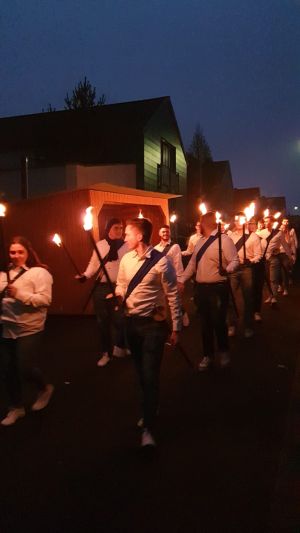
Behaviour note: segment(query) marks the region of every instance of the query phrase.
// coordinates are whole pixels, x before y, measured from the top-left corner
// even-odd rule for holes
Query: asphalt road
[[[49,317],[42,365],[56,388],[52,402],[42,413],[29,412],[34,397],[31,390],[27,390],[28,414],[11,428],[0,427],[0,533],[131,532],[151,533],[162,532],[268,532],[270,524],[272,504],[283,450],[286,442],[286,427],[293,381],[299,350],[299,285],[294,285],[288,298],[281,297],[279,308],[274,310],[264,305],[263,323],[256,325],[255,338],[245,339],[240,332],[232,342],[232,368],[224,372],[210,371],[201,375],[187,365],[181,354],[166,348],[161,377],[161,399],[158,434],[158,448],[154,454],[145,453],[139,448],[140,435],[135,424],[140,415],[137,383],[131,359],[115,359],[105,368],[97,368],[97,332],[94,318]],[[182,334],[182,343],[195,366],[201,356],[200,326],[192,301],[188,300],[192,324]],[[5,415],[5,397],[2,389],[0,415]]]

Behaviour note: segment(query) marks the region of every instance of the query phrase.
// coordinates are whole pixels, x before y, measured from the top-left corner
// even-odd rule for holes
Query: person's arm
[[[192,254],[194,250],[195,246],[193,235],[189,238],[188,244],[186,250],[185,249],[182,253],[183,256],[193,255]]]
[[[291,261],[292,259],[292,251],[290,246],[287,242],[284,236],[280,231],[278,234],[280,243],[282,247],[283,247],[285,252],[288,256]]]
[[[182,261],[182,257],[180,248],[178,244],[174,244],[171,248],[169,254],[172,259],[176,274],[177,278],[180,278],[183,274],[184,271]]]
[[[222,234],[222,250],[225,260],[227,264],[225,268],[227,273],[232,273],[239,268],[240,263],[239,260],[238,251],[237,253],[236,247],[231,238],[226,235]]]
[[[123,257],[120,262],[117,278],[116,283],[116,287],[115,292],[116,296],[122,299],[123,300],[125,296],[127,289],[128,283],[127,285],[127,280],[125,274],[125,261],[124,257]]]
[[[193,276],[192,275],[196,273],[196,255],[198,251],[198,246],[196,246],[187,266],[186,267],[182,275],[182,277],[181,275],[178,280],[180,283],[184,283]]]
[[[52,289],[53,279],[50,273],[46,269],[39,267],[36,268],[34,267],[28,271],[32,277],[32,290],[24,289],[20,286],[14,285],[9,286],[8,291],[8,295],[12,297],[26,305],[30,305],[35,308],[40,307],[47,307],[51,304],[52,298]]]
[[[261,243],[261,239],[254,233],[252,233],[250,237],[248,238],[252,240],[252,248],[254,256],[253,257],[251,260],[252,263],[257,263],[261,260],[263,253]]]
[[[177,286],[177,279],[175,270],[171,262],[167,257],[163,257],[157,264],[158,271],[162,274],[162,285],[169,305],[172,321],[172,330],[175,334],[172,342],[176,340],[178,332],[181,330],[182,324],[182,313],[179,294]]]

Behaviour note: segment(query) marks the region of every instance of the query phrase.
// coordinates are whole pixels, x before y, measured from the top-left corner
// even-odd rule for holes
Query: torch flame
[[[53,242],[59,247],[61,246],[62,242],[60,237],[59,234],[55,233],[52,239]]]
[[[202,215],[205,215],[207,213],[207,209],[205,203],[203,202],[199,204],[199,209]]]
[[[216,219],[216,223],[221,223],[221,212],[220,214],[217,210],[215,214]]]
[[[91,206],[90,206],[86,209],[86,213],[84,217],[84,222],[83,227],[85,231],[88,231],[92,229],[93,227],[93,220],[92,211],[93,207]]]
[[[265,218],[269,217],[270,213],[269,209],[265,209],[267,210],[264,210],[264,218]]]
[[[274,231],[276,229],[279,223],[278,221],[277,221],[273,223],[272,228]]]
[[[174,212],[170,217],[170,222],[173,223],[177,220],[177,216]]]
[[[228,223],[224,224],[224,231],[227,231],[230,225],[231,224]]]
[[[240,225],[244,225],[246,221],[246,217],[244,216],[239,216],[239,223]]]
[[[142,213],[142,210],[140,209],[138,217],[139,219],[143,219],[144,217]]]
[[[253,202],[251,202],[249,206],[246,207],[244,211],[247,221],[248,221],[254,216],[255,210],[255,203]]]
[[[0,217],[5,217],[6,211],[6,206],[4,204],[0,204]]]
[[[274,215],[274,219],[276,219],[276,220],[280,218],[281,214],[281,212],[276,212]]]

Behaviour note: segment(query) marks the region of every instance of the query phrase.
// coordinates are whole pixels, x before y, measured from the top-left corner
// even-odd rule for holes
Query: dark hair
[[[149,219],[145,218],[134,218],[127,221],[127,225],[131,225],[138,229],[138,230],[143,236],[142,240],[145,244],[149,244],[151,239],[152,231],[153,227],[152,223]]]
[[[31,243],[28,239],[23,236],[16,236],[11,239],[9,246],[9,249],[12,244],[19,244],[25,248],[28,254],[28,258],[27,259],[26,264],[29,268],[38,266],[44,268],[48,270],[48,266],[42,263],[39,258],[36,252],[33,248]]]
[[[122,220],[120,218],[116,218],[116,217],[108,220],[105,229],[105,238],[107,237],[109,233],[112,226],[118,224],[116,225],[122,224]]]
[[[170,226],[167,224],[165,224],[161,226],[160,229],[160,230],[163,229],[169,229],[170,231]]]
[[[202,214],[200,218],[201,225],[203,223],[210,226],[216,225],[216,217],[215,212],[211,211],[208,211],[206,214]]]

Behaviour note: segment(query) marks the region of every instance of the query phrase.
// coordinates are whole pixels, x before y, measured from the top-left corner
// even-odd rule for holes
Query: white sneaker
[[[110,361],[110,358],[107,352],[104,352],[99,360],[98,359],[97,366],[102,367],[106,366]]]
[[[280,293],[283,291],[283,290],[281,285],[279,285],[277,289],[277,292]]]
[[[151,433],[145,428],[142,433],[141,446],[143,447],[148,446],[155,447],[156,445],[156,443]]]
[[[253,337],[254,333],[254,331],[250,328],[245,328],[244,336],[245,338],[249,338]]]
[[[230,337],[234,337],[236,332],[236,330],[235,326],[229,326],[228,329],[228,336]]]
[[[21,408],[14,408],[10,410],[4,419],[2,419],[1,424],[1,425],[5,426],[9,426],[14,424],[18,419],[24,417],[25,415],[25,410],[22,406]]]
[[[190,324],[189,316],[188,316],[187,312],[184,312],[183,316],[182,317],[182,323],[184,327],[188,327]]]
[[[219,355],[219,363],[221,368],[225,368],[229,366],[231,361],[230,357],[228,352],[220,352]]]
[[[277,304],[277,299],[273,296],[271,299],[271,305],[276,304]]]
[[[121,358],[126,356],[126,349],[124,348],[118,347],[120,346],[115,345],[113,349],[113,354],[112,354],[114,357]]]
[[[38,394],[38,397],[34,404],[32,405],[31,410],[35,411],[39,411],[45,408],[48,404],[54,391],[54,387],[52,384],[48,384],[47,386],[46,384],[46,389]]]
[[[272,296],[269,296],[265,301],[264,303],[271,303],[272,301]]]
[[[259,312],[255,312],[254,315],[254,320],[258,322],[262,321],[262,318],[260,313]]]
[[[203,371],[207,370],[210,365],[211,361],[210,357],[204,356],[200,363],[198,365],[198,369],[199,371]]]
[[[288,291],[286,290],[283,291],[283,296],[287,296],[288,295]]]

